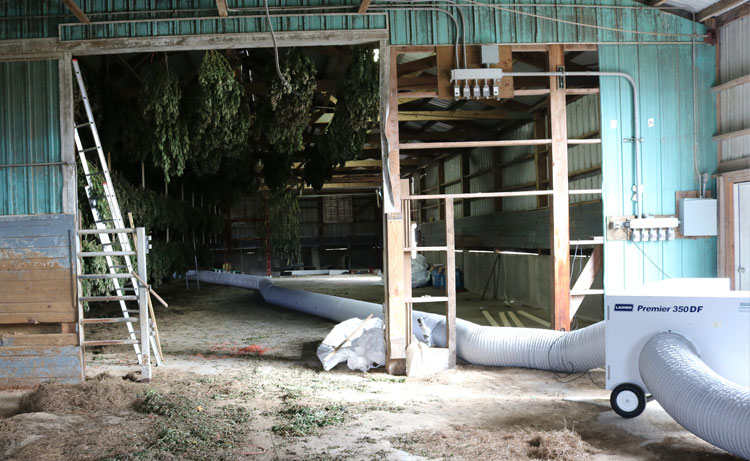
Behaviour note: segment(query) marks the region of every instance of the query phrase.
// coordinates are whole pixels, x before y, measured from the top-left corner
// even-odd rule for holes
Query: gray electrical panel
[[[500,60],[499,53],[499,47],[496,45],[481,45],[481,64],[498,64]]]
[[[679,202],[680,233],[684,236],[717,236],[717,203],[715,199],[702,198],[682,198]]]

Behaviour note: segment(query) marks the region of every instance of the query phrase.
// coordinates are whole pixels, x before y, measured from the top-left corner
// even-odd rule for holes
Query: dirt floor
[[[350,371],[343,365],[324,373],[314,351],[333,323],[264,304],[258,294],[246,290],[202,284],[200,292],[186,292],[184,283],[175,282],[158,290],[170,304],[170,309],[155,306],[166,362],[155,370],[152,384],[139,384],[133,349],[125,347],[89,348],[86,353],[88,382],[80,386],[49,384],[32,391],[0,391],[0,459],[26,460],[131,459],[215,459],[406,460],[441,459],[500,460],[558,459],[563,460],[734,459],[681,428],[653,401],[641,416],[627,421],[610,410],[602,369],[570,378],[536,370],[481,367],[461,363],[455,370],[420,379],[388,376],[380,369],[365,373]],[[383,289],[373,278],[349,276],[325,279],[300,277],[278,279],[278,284],[382,303]],[[494,320],[510,309],[499,302],[479,302],[477,294],[462,294],[458,315],[485,325],[492,322],[481,311],[490,311]],[[86,331],[89,338],[124,337],[124,325],[106,325]],[[539,323],[517,314],[527,327]],[[103,309],[95,315],[108,316]]]

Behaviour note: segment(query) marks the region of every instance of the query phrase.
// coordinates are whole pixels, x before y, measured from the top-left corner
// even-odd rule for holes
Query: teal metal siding
[[[639,84],[642,146],[644,197],[644,212],[651,215],[675,215],[675,191],[698,190],[693,164],[693,94],[690,46],[603,46],[599,47],[600,67],[603,71],[629,72]],[[701,238],[659,242],[639,242],[608,241],[605,246],[605,289],[610,290],[636,286],[667,277],[716,277],[716,238]],[[633,136],[632,93],[626,82],[613,78],[602,78],[601,93],[604,207],[604,216],[634,215],[631,187],[634,183],[633,145],[622,140]],[[709,90],[715,79],[715,48],[699,44],[696,48],[697,83],[698,149],[699,169],[712,174],[716,167],[716,148],[711,139],[715,124],[714,96]],[[690,24],[682,24],[683,32],[689,32]],[[648,127],[649,118],[654,118],[654,127]]]
[[[79,0],[79,4],[94,22],[106,22],[105,24],[81,25],[60,2],[6,2],[0,6],[0,39],[58,37],[62,40],[127,37],[263,32],[267,30],[260,8],[264,3],[260,0],[238,0],[229,3],[232,8],[256,9],[236,12],[231,14],[260,15],[256,18],[218,18],[213,0],[172,1],[154,0]],[[685,20],[644,6],[635,2],[618,2],[618,5],[641,8],[636,10],[606,8],[615,2],[588,0],[561,0],[541,5],[521,7],[504,0],[484,0],[490,7],[461,6],[467,22],[466,43],[536,43],[653,40],[672,41],[675,37],[635,35],[594,28],[603,27],[669,32]],[[389,23],[392,45],[450,44],[455,41],[455,27],[446,14],[433,11],[393,11],[388,14],[388,24],[383,14],[361,16],[342,14],[355,12],[360,0],[277,0],[269,2],[272,7],[276,5],[309,7],[326,6],[350,6],[349,10],[329,11],[329,15],[316,15],[312,9],[308,13],[312,16],[274,19],[277,31],[365,29],[384,29]],[[544,18],[594,25],[587,27],[550,20]],[[387,4],[372,4],[370,11],[375,13]],[[172,16],[181,18],[173,21],[147,22]],[[458,17],[455,7],[448,9]]]
[[[208,34],[225,34],[269,32],[266,17],[255,16],[233,17],[222,19],[212,17],[204,18],[186,18],[175,20],[141,20],[125,22],[116,21],[90,25],[72,24],[60,26],[60,39],[64,41],[110,38],[145,37],[172,36],[179,35],[184,36]],[[336,14],[323,16],[298,15],[294,16],[276,17],[271,20],[275,31],[315,31],[338,30],[383,30],[387,28],[386,14]]]
[[[0,215],[54,213],[62,213],[62,188],[63,184],[62,169],[61,165],[13,167],[7,165],[61,162],[58,60],[43,61],[0,63],[0,114],[0,166],[0,200]]]

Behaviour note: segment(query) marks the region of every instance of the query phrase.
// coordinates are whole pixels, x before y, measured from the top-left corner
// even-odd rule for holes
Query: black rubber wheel
[[[645,410],[646,404],[646,397],[644,391],[637,385],[629,383],[625,383],[617,386],[612,392],[610,398],[610,403],[613,410],[619,415],[624,418],[633,418],[639,415]]]

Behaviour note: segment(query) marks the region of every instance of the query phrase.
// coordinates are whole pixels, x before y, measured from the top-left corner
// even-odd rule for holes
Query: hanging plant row
[[[353,50],[353,62],[346,74],[342,91],[337,101],[335,113],[324,135],[317,140],[315,151],[305,162],[304,177],[306,183],[319,190],[324,182],[331,179],[333,170],[337,166],[359,157],[365,142],[367,132],[377,120],[379,109],[379,74],[378,63],[374,60],[373,49],[358,47]]]

